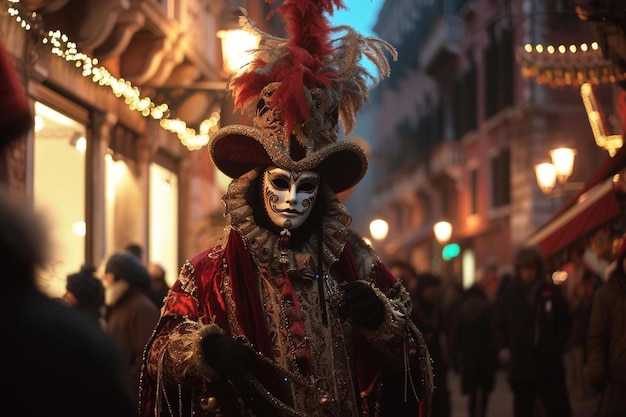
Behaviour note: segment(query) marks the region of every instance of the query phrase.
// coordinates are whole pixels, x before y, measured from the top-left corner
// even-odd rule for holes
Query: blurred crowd
[[[459,390],[467,399],[467,417],[484,417],[488,415],[490,397],[494,390],[497,371],[504,373],[512,394],[511,415],[515,417],[569,417],[574,415],[574,405],[583,401],[595,403],[589,417],[626,417],[626,238],[603,229],[569,249],[565,261],[551,269],[538,248],[533,246],[520,247],[513,256],[513,266],[499,265],[492,259],[484,266],[476,270],[474,282],[466,288],[456,282],[445,282],[433,272],[419,272],[408,262],[397,260],[390,263],[391,270],[405,285],[411,295],[413,319],[423,333],[431,353],[435,378],[435,392],[433,402],[433,416],[451,417],[451,396],[448,378],[450,370],[458,375]]]

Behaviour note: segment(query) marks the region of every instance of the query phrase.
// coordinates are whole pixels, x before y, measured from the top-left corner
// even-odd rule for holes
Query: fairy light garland
[[[141,91],[129,81],[122,78],[116,78],[104,67],[99,65],[99,60],[77,50],[77,44],[72,42],[67,35],[58,30],[52,31],[40,31],[41,40],[44,45],[50,45],[52,54],[74,64],[77,68],[81,69],[82,76],[91,78],[91,81],[105,87],[109,87],[114,95],[119,98],[123,98],[129,109],[138,112],[144,117],[148,117],[159,121],[160,128],[176,134],[180,142],[189,150],[198,150],[208,143],[210,134],[217,130],[220,117],[219,112],[214,112],[209,119],[204,120],[200,125],[199,132],[187,126],[186,122],[178,118],[170,118],[170,108],[167,103],[157,104],[150,97],[142,96]],[[24,30],[29,31],[38,26],[37,22],[40,18],[36,12],[29,12],[28,16],[24,15],[22,11],[16,7],[20,0],[9,0],[8,14],[13,17]]]
[[[534,45],[528,44],[524,45],[520,55],[522,66],[522,74],[528,78],[535,78],[539,84],[548,84],[552,86],[564,86],[568,85],[579,86],[585,83],[593,84],[623,82],[626,78],[626,73],[615,67],[610,60],[604,58],[596,41],[589,44],[583,43],[579,45],[549,45],[545,46],[541,44]]]

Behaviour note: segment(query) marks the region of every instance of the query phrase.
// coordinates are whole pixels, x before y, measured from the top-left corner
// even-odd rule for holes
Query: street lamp
[[[439,221],[433,225],[433,231],[436,239],[440,245],[444,245],[450,240],[452,233],[452,226],[450,222],[446,221]]]
[[[371,236],[376,240],[384,240],[387,236],[389,229],[388,223],[384,220],[379,218],[371,221],[369,227]]]
[[[223,29],[217,32],[217,36],[221,41],[223,64],[223,69],[226,74],[229,75],[251,61],[251,51],[257,48],[259,43],[259,37],[241,28],[239,23],[239,19],[242,13],[239,9],[229,11],[223,19]]]
[[[571,175],[573,171],[574,159],[576,154],[576,150],[571,148],[557,148],[551,150],[550,153],[552,163],[546,162],[535,165],[535,171],[537,182],[543,193],[547,195],[553,190],[557,182],[564,186],[567,180]]]

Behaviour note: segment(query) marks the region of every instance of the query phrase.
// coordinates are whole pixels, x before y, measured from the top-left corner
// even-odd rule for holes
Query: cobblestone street
[[[488,409],[487,417],[513,417],[513,398],[504,373],[501,370],[497,375],[496,384],[495,388],[490,397]],[[452,417],[468,417],[467,404],[467,397],[461,394],[459,388],[459,376],[450,371],[448,378],[448,382],[451,393],[452,413]],[[576,400],[572,398],[573,417],[592,417],[592,413],[595,407],[595,399],[591,398],[583,400]]]

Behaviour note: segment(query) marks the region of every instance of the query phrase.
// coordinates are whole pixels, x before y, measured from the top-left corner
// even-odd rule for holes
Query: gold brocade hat
[[[389,76],[389,65],[384,52],[390,53],[396,59],[396,50],[389,44],[379,39],[363,37],[349,26],[331,27],[325,14],[332,14],[335,8],[345,8],[341,0],[285,0],[276,10],[287,24],[288,39],[273,37],[254,28],[244,14],[240,22],[243,28],[261,37],[260,46],[253,53],[253,60],[234,74],[229,81],[229,89],[234,98],[235,110],[242,111],[256,99],[257,103],[252,127],[243,125],[231,125],[221,128],[210,138],[209,149],[212,160],[220,171],[231,178],[236,178],[258,166],[273,166],[298,172],[306,170],[319,172],[324,182],[336,193],[349,189],[361,180],[367,169],[367,157],[361,147],[351,141],[339,140],[339,121],[343,123],[345,136],[354,129],[356,116],[368,99],[368,81],[376,83],[384,76]],[[374,77],[359,62],[363,56],[372,61],[379,75]],[[331,40],[331,33],[341,35]]]

